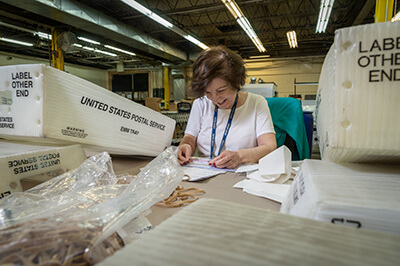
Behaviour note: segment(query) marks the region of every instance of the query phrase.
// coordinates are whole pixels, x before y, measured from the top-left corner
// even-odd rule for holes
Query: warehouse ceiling
[[[167,64],[178,66],[190,63],[203,50],[171,30],[155,22],[119,0],[0,0],[0,37],[28,42],[35,45],[28,47],[0,40],[0,51],[51,59],[51,41],[39,36],[37,32],[51,34],[51,29],[56,29],[63,34],[62,43],[65,50],[64,55],[65,62],[90,66],[102,69],[115,69],[119,63],[126,67],[137,68]],[[222,44],[237,52],[245,59],[255,56],[268,55],[272,58],[283,58],[325,55],[333,42],[335,29],[373,22],[375,10],[375,0],[359,1],[335,0],[330,19],[325,33],[315,33],[320,4],[320,0],[236,0],[238,5],[251,24],[267,51],[261,54],[220,0],[136,0],[141,4],[182,30],[209,46]],[[293,29],[297,32],[298,48],[290,48],[285,34]],[[107,49],[105,44],[137,54],[131,55]],[[83,37],[99,42],[101,44],[91,44],[76,38]],[[116,56],[99,53],[98,50],[113,52]],[[84,46],[92,49],[83,49]]]

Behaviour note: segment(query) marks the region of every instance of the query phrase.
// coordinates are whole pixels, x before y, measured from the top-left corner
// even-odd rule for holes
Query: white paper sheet
[[[198,157],[193,157],[191,162],[183,167],[190,167],[206,169],[218,171],[222,171],[224,172],[229,171],[234,172],[237,170],[235,169],[231,169],[219,168],[209,165],[210,158]]]
[[[282,203],[286,196],[289,190],[290,185],[286,184],[281,184],[267,183],[261,182],[254,180],[247,179],[241,181],[237,183],[232,187],[237,188],[242,188],[244,192],[258,196],[263,197]]]
[[[292,172],[291,165],[291,153],[289,149],[285,146],[281,146],[281,147],[260,159],[258,164],[246,165],[238,168],[235,172],[241,173],[245,172],[247,178],[261,182],[272,182],[282,184],[289,180],[291,177]]]
[[[257,170],[259,169],[259,165],[257,164],[248,164],[246,165],[240,166],[236,171],[236,173],[245,173]]]
[[[216,170],[209,167],[207,169],[206,167],[202,168],[196,167],[184,166],[183,169],[185,176],[184,180],[191,181],[198,181],[213,177],[217,175],[222,173],[226,173],[227,171],[223,169]]]
[[[247,176],[249,179],[261,182],[272,182],[279,178],[280,176],[280,174],[267,176],[261,176],[260,171],[256,171],[249,173]]]
[[[289,149],[284,145],[270,153],[265,156],[259,160],[259,166],[260,176],[270,179],[274,178],[277,179],[281,174],[285,174],[290,176],[291,170],[291,153]]]

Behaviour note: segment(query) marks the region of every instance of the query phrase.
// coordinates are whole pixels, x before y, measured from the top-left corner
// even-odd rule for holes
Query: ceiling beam
[[[66,0],[53,1],[35,0],[26,1],[24,0],[0,0],[0,1],[13,6],[18,7],[38,15],[63,23],[92,34],[132,47],[137,51],[146,53],[171,62],[181,62],[187,60],[187,54],[184,52],[158,40],[154,39],[148,35],[141,32],[117,20],[99,12],[87,6],[81,4],[76,1]]]
[[[376,0],[367,0],[367,1],[364,5],[362,9],[356,18],[353,24],[353,26],[354,26],[362,24],[364,20],[371,11],[371,9],[375,7]]]

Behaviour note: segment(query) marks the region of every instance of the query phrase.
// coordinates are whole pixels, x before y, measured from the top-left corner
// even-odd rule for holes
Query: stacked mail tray
[[[5,197],[14,192],[19,192],[23,191],[21,180],[34,184],[38,184],[45,181],[76,168],[86,159],[86,156],[83,147],[80,145],[54,146],[48,146],[36,145],[32,143],[19,143],[0,141],[0,199]]]
[[[170,146],[175,126],[175,121],[153,110],[127,99],[99,86],[78,77],[45,65],[35,64],[37,65],[17,65],[0,67],[0,90],[5,99],[0,106],[0,137],[11,139],[20,139],[46,142],[69,143],[79,143],[89,147],[93,146],[112,154],[120,154],[154,156],[162,152],[166,147]]]
[[[111,265],[251,265],[386,265],[397,265],[400,258],[400,236],[365,230],[336,226],[330,224],[282,214],[259,208],[212,199],[202,199],[181,210],[156,227],[99,264],[100,266]]]
[[[280,211],[287,214],[358,228],[382,231],[390,233],[400,234],[400,169],[397,165],[349,164],[343,164],[320,160],[305,160],[297,173],[286,197],[282,204]]]
[[[387,22],[370,24],[340,29],[336,31],[334,41],[324,61],[319,82],[316,106],[316,122],[322,159],[337,162],[365,162],[400,163],[400,70],[399,66],[400,42],[400,28],[398,23]]]

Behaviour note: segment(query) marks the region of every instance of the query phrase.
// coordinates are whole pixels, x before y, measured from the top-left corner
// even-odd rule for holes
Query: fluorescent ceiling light
[[[73,46],[84,49],[84,50],[91,51],[107,55],[112,56],[118,56],[117,54],[109,52],[95,48],[90,47],[86,46],[82,46],[81,44],[73,44]],[[104,45],[104,47],[110,49],[120,52],[124,53],[134,56],[137,54],[118,48],[110,45]],[[82,37],[79,36],[78,39],[94,44],[99,45],[103,45],[99,42],[98,42]]]
[[[295,31],[288,31],[287,34],[288,41],[290,48],[294,48],[298,47],[296,33]]]
[[[239,7],[235,1],[226,0],[222,0],[222,1],[234,17],[236,19],[237,19],[244,16]]]
[[[52,40],[52,38],[51,34],[49,34],[41,32],[35,32],[34,35],[36,35],[40,37],[41,38],[49,40]]]
[[[234,0],[221,0],[225,5],[230,12],[234,17],[238,23],[250,38],[254,44],[260,52],[266,52],[266,50],[247,19],[243,14],[241,10],[237,4]]]
[[[173,24],[156,14],[154,13],[153,12],[150,16],[150,18],[151,18],[155,21],[164,26],[168,28],[172,28],[173,26]]]
[[[135,1],[131,0],[120,0],[135,9],[143,14],[147,16],[151,16],[149,15],[153,12],[148,9]]]
[[[106,48],[107,48],[117,51],[128,54],[133,56],[137,55],[136,54],[122,49],[108,45],[103,46]]]
[[[26,46],[33,46],[33,44],[29,43],[16,40],[6,38],[2,37],[0,37],[0,40],[7,42],[21,45]]]
[[[258,56],[250,56],[249,59],[257,59],[268,58],[271,56],[269,55],[260,55]]]
[[[242,28],[250,38],[256,38],[257,36],[251,26],[246,17],[241,17],[237,19],[237,21]]]
[[[209,47],[203,43],[199,41],[193,37],[189,35],[187,35],[183,37],[195,44],[202,48],[202,49],[207,50]]]
[[[153,12],[140,4],[133,0],[120,0],[141,13],[148,17],[152,19],[161,25],[173,31],[182,37],[183,37],[200,47],[205,50],[209,48],[208,46],[192,37],[191,39],[187,38],[189,35],[179,28],[175,26],[171,23]]]
[[[197,45],[200,41],[199,41],[193,37],[189,35],[185,36],[186,39]]]
[[[204,50],[205,50],[209,49],[209,47],[203,43],[201,41],[200,43],[196,44]]]
[[[82,37],[78,36],[80,37],[77,37],[78,39],[86,42],[98,45],[100,45],[100,43],[96,41]]]
[[[20,30],[21,31],[28,32],[34,34],[35,32],[36,31],[30,30],[25,28],[10,24],[6,23],[2,21],[0,21],[0,25],[3,26],[11,28]]]
[[[325,32],[329,19],[332,9],[334,2],[334,0],[321,0],[320,10],[318,20],[317,22],[316,33],[321,33]]]
[[[195,38],[190,35],[186,35],[183,37],[196,45],[198,45],[200,47],[205,50],[209,48],[209,47]]]
[[[84,46],[83,45],[82,49],[90,51],[94,51],[95,49],[90,47]]]
[[[105,51],[97,49],[95,49],[94,52],[96,52],[107,55],[112,56],[117,56],[117,54],[112,53]]]
[[[83,46],[79,44],[73,44],[73,46],[84,49],[84,50],[91,51],[107,55],[112,56],[118,56],[117,54],[94,48],[86,46]],[[107,48],[121,52],[126,53],[130,55],[136,55],[135,53],[131,53],[131,52],[120,49],[119,48],[108,45],[104,45],[105,48]]]
[[[129,6],[132,7],[144,15],[147,16],[153,20],[157,22],[167,28],[171,28],[173,27],[172,23],[161,17],[147,8],[143,6],[137,2],[132,0],[120,0]]]
[[[149,17],[160,24],[168,28],[172,28],[173,26],[173,24],[156,14],[140,4],[133,0],[120,0],[123,2],[140,12],[145,15]]]

